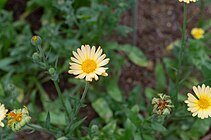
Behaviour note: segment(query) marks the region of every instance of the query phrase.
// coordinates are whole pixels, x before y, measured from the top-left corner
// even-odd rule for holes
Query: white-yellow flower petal
[[[98,80],[99,79],[98,75],[107,76],[106,70],[109,68],[102,67],[109,63],[110,58],[106,58],[106,55],[104,54],[102,55],[103,50],[102,50],[100,46],[96,51],[96,47],[95,46],[91,47],[88,45],[82,45],[80,50],[80,48],[77,49],[77,53],[73,51],[73,53],[74,57],[71,57],[72,62],[69,63],[70,67],[69,66],[70,70],[67,72],[71,74],[78,75],[75,77],[81,79],[85,78],[86,81],[92,81],[92,79]]]

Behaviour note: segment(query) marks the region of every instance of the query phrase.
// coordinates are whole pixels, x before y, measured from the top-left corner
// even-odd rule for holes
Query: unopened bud
[[[13,84],[8,84],[6,87],[6,91],[13,92],[15,89],[15,85]]]
[[[173,110],[172,109],[174,106],[172,103],[170,96],[163,94],[158,94],[158,97],[154,97],[152,100],[153,110],[154,113],[160,115],[166,115],[171,114],[169,113]]]
[[[56,71],[55,70],[54,68],[50,68],[48,71],[50,75],[54,75]]]
[[[91,132],[93,133],[98,131],[99,129],[97,125],[92,125],[91,128]]]
[[[39,61],[40,60],[40,56],[39,53],[35,52],[32,56],[33,60],[35,61]]]
[[[42,39],[38,36],[36,35],[32,37],[31,40],[32,45],[37,46],[37,45],[41,45],[42,41]]]

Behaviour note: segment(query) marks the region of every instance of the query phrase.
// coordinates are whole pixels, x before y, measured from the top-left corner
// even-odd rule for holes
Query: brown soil
[[[179,30],[180,25],[182,25],[183,17],[183,4],[178,2],[177,0],[166,1],[164,0],[138,0],[137,24],[138,26],[136,31],[137,41],[133,43],[134,34],[132,34],[126,38],[117,38],[118,41],[123,44],[126,43],[134,44],[144,52],[150,62],[150,66],[147,68],[142,68],[130,63],[123,69],[120,81],[120,86],[124,89],[125,93],[129,93],[135,84],[139,83],[143,87],[155,87],[156,83],[154,74],[153,67],[156,62],[162,62],[162,59],[165,54],[165,47],[175,40],[181,37],[181,33]],[[189,4],[187,7],[187,11],[189,22],[187,29],[187,33],[189,34],[191,29],[192,28],[197,26],[197,22],[200,17],[200,10],[198,6],[194,4]],[[122,20],[122,24],[128,25],[130,26],[134,24],[130,21],[133,21],[134,12],[130,11],[123,16]],[[205,8],[204,17],[211,17],[211,6]]]

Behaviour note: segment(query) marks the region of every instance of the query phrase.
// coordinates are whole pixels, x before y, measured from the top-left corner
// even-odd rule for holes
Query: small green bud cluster
[[[32,37],[31,40],[32,45],[36,46],[37,48],[37,52],[34,52],[32,56],[33,61],[37,63],[40,67],[41,68],[47,71],[48,71],[49,75],[50,75],[52,80],[54,81],[58,80],[59,76],[56,70],[56,68],[51,67],[47,60],[47,58],[43,49],[41,46],[42,42],[42,40],[38,35],[37,37],[36,35]]]
[[[51,76],[51,78],[54,82],[55,81],[58,79],[58,74],[56,70],[54,69],[56,68],[51,68],[53,67],[49,68],[49,70],[48,71]]]

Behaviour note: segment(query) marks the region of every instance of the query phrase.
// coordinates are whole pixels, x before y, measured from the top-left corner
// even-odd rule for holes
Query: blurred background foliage
[[[25,6],[14,8],[24,10],[21,14],[15,13],[5,8],[10,0],[0,0],[0,102],[10,109],[21,107],[23,105],[27,105],[32,119],[32,127],[48,132],[54,132],[52,137],[62,140],[70,139],[97,140],[145,140],[164,139],[179,140],[198,139],[203,136],[209,131],[210,123],[210,119],[201,120],[191,117],[184,102],[186,98],[186,94],[179,94],[179,101],[171,115],[167,117],[152,115],[151,99],[158,93],[165,93],[171,95],[174,102],[176,74],[178,62],[178,55],[181,44],[179,39],[171,43],[166,50],[170,55],[163,57],[161,61],[155,62],[154,72],[156,84],[156,88],[148,87],[143,87],[138,84],[134,86],[133,90],[125,95],[123,90],[119,87],[119,78],[123,72],[124,75],[123,66],[130,62],[142,68],[150,67],[148,59],[140,49],[130,44],[119,44],[111,38],[114,36],[122,36],[127,37],[129,33],[134,32],[134,27],[125,26],[120,24],[121,17],[125,12],[134,8],[136,3],[132,0],[30,0],[25,2]],[[53,65],[58,58],[58,63],[57,67],[60,77],[60,83],[66,104],[70,111],[74,111],[73,105],[77,103],[84,86],[84,81],[74,79],[72,75],[67,74],[69,59],[73,51],[84,44],[88,44],[102,47],[104,51],[111,60],[109,66],[109,77],[103,78],[96,82],[92,82],[89,87],[86,102],[87,106],[81,109],[79,115],[75,120],[74,125],[70,124],[65,130],[59,129],[68,124],[61,105],[49,76],[34,63],[32,56],[37,49],[31,45],[30,40],[33,35],[39,35],[43,41],[42,47],[47,52],[48,62]],[[211,63],[210,58],[211,34],[210,30],[211,24],[211,19],[203,19],[198,22],[198,26],[203,28],[206,32],[204,38],[200,40],[193,40],[191,36],[187,36],[187,48],[185,49],[180,82],[182,88],[181,93],[188,91],[195,85],[204,83],[208,85],[211,83]],[[0,136],[4,139],[12,139],[16,136],[7,128],[0,128]],[[202,11],[205,6],[211,2],[209,0],[199,2]],[[27,125],[22,133],[29,129]]]

